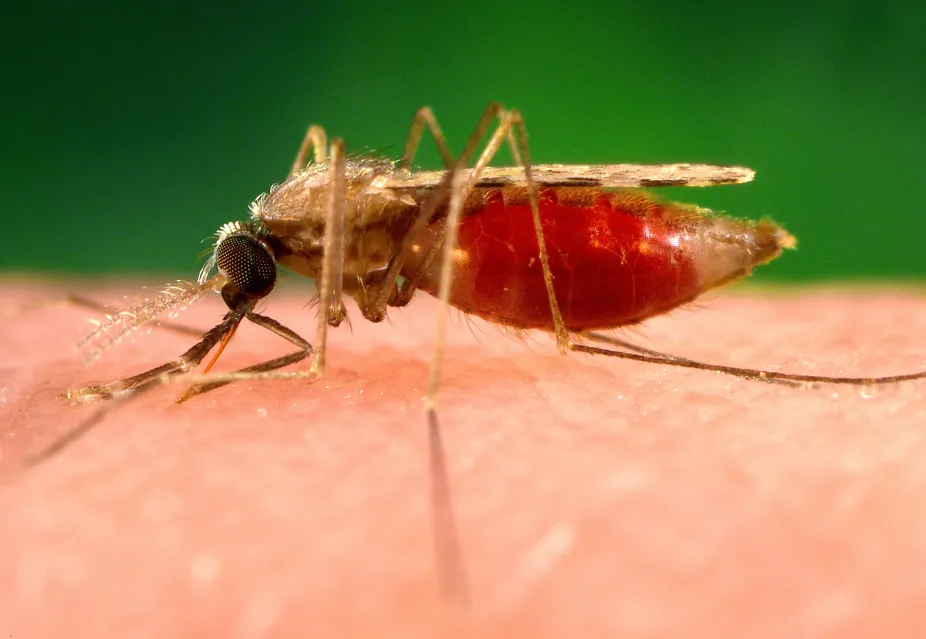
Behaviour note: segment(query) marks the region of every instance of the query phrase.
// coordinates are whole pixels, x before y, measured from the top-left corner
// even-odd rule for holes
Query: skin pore
[[[421,407],[433,342],[436,301],[422,294],[382,324],[368,324],[358,315],[329,334],[328,372],[320,382],[278,381],[233,384],[176,406],[182,383],[156,388],[108,415],[93,430],[41,465],[24,470],[21,463],[98,409],[98,405],[70,406],[56,397],[68,388],[125,377],[169,360],[189,348],[194,339],[161,330],[130,337],[89,367],[72,347],[92,312],[60,305],[5,317],[0,343],[0,532],[0,630],[15,637],[184,636],[208,637],[319,636],[923,636],[926,550],[925,381],[876,388],[827,386],[805,389],[758,383],[713,374],[576,354],[562,357],[546,334],[519,339],[451,311],[438,405],[452,505],[469,595],[468,607],[441,599],[433,542],[427,430]],[[926,364],[926,302],[920,291],[870,287],[727,291],[621,335],[642,346],[709,362],[807,373],[866,376],[918,371]],[[116,306],[139,292],[137,285],[39,284],[10,276],[3,281],[5,303],[15,306],[72,291]],[[289,352],[293,347],[265,330],[244,324],[215,367],[230,370]],[[306,307],[309,294],[282,284],[259,310],[313,341],[315,311]],[[214,296],[185,311],[178,320],[205,330],[219,322],[225,306]]]

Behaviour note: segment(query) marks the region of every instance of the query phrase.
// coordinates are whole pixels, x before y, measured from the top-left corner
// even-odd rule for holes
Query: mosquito
[[[448,305],[506,327],[553,331],[560,352],[574,351],[705,370],[766,381],[883,384],[924,378],[926,372],[873,378],[851,378],[795,374],[700,363],[637,347],[596,331],[635,324],[690,302],[703,293],[744,277],[797,243],[793,236],[770,220],[754,222],[732,219],[696,206],[659,201],[637,189],[670,186],[703,187],[751,182],[756,172],[744,167],[694,164],[532,165],[521,112],[493,103],[487,107],[459,156],[454,157],[429,106],[415,113],[400,162],[369,156],[348,157],[340,137],[328,144],[325,129],[310,125],[286,180],[250,204],[250,220],[225,223],[217,232],[212,252],[197,281],[172,284],[162,294],[110,315],[85,339],[96,356],[129,333],[216,290],[230,309],[221,322],[178,358],[143,373],[108,383],[68,391],[67,398],[80,402],[111,399],[191,371],[216,349],[204,372],[208,372],[245,318],[296,345],[298,351],[230,373],[183,377],[195,383],[178,401],[238,380],[277,379],[319,379],[325,372],[328,327],[338,327],[347,316],[344,297],[353,297],[364,319],[378,323],[386,318],[388,307],[406,306],[419,289],[439,298],[441,304],[425,406],[430,420],[434,417]],[[316,281],[319,307],[315,345],[253,308],[272,292],[280,266]],[[411,169],[426,127],[433,138],[446,168],[438,172]],[[492,168],[488,165],[506,141],[517,166]],[[276,370],[312,356],[311,367],[303,372]],[[468,162],[494,122],[495,127],[473,167]],[[621,347],[617,350],[584,345],[584,339]]]
[[[226,223],[217,232],[213,249],[196,282],[182,282],[149,299],[107,316],[86,340],[95,355],[115,345],[124,336],[215,291],[229,308],[223,319],[182,355],[153,369],[112,382],[70,390],[66,395],[71,401],[86,402],[129,397],[167,380],[191,383],[178,402],[238,380],[299,379],[313,382],[325,374],[328,330],[346,320],[345,297],[353,298],[362,316],[373,323],[385,320],[389,307],[404,307],[419,290],[438,297],[440,304],[425,407],[432,443],[432,476],[444,474],[437,419],[436,401],[449,305],[508,328],[553,332],[560,353],[571,351],[704,370],[773,383],[885,384],[925,378],[926,371],[885,377],[855,378],[795,374],[708,364],[641,348],[598,331],[635,324],[693,301],[698,295],[743,277],[797,243],[789,233],[770,220],[740,221],[694,206],[660,201],[637,189],[668,186],[700,187],[746,183],[755,178],[753,169],[695,164],[535,165],[531,162],[524,121],[519,111],[489,104],[458,157],[451,153],[431,108],[419,108],[413,119],[402,157],[398,162],[370,156],[347,156],[343,139],[329,141],[321,126],[309,126],[286,180],[252,202],[249,220]],[[281,267],[315,280],[319,306],[314,344],[280,323],[255,311],[256,305],[273,291]],[[229,373],[209,372],[244,319],[271,331],[296,347],[294,352]],[[433,137],[445,168],[438,171],[413,170],[413,162],[426,129]],[[37,457],[45,459],[97,423],[90,420]],[[492,168],[489,164],[505,144],[516,166]],[[308,370],[278,370],[311,357]],[[201,375],[190,374],[214,350]],[[472,167],[469,161],[488,134],[488,139]]]

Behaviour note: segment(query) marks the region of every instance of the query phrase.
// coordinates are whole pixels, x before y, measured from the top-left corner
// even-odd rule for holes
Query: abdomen
[[[700,208],[656,201],[643,192],[629,191],[607,193],[592,189],[561,187],[540,190],[540,215],[557,300],[568,330],[576,331],[614,327],[635,323],[684,304],[707,290],[747,274],[754,265],[768,261],[795,242],[791,236],[771,222],[750,223],[712,215]],[[462,310],[501,324],[523,328],[554,328],[529,206],[524,189],[484,189],[473,194],[467,206],[454,257],[451,304]],[[415,271],[428,247],[436,241],[439,226],[433,225],[420,236],[402,271],[406,277]],[[441,252],[428,268],[420,288],[434,295],[438,294]]]

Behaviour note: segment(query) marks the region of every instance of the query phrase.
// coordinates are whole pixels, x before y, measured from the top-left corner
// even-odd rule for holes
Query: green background
[[[204,240],[223,222],[246,218],[249,200],[284,177],[307,124],[318,123],[347,139],[349,150],[380,149],[397,158],[415,108],[431,104],[456,151],[488,102],[495,99],[524,112],[535,162],[596,163],[682,161],[745,164],[759,171],[753,185],[671,192],[671,196],[746,217],[772,216],[800,239],[799,249],[762,271],[762,279],[923,278],[926,193],[926,18],[913,2],[784,2],[772,3],[714,2],[329,2],[251,3],[245,7],[200,3],[27,4],[6,15],[2,83],[3,147],[0,186],[5,220],[0,269],[82,273],[153,271],[195,277]],[[433,151],[421,163],[437,168]]]

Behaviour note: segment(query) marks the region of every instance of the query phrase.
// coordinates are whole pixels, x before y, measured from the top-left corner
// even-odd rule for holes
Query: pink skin
[[[240,383],[175,406],[182,384],[157,389],[122,407],[73,445],[38,467],[23,471],[21,462],[96,410],[96,406],[67,406],[55,396],[67,388],[137,373],[184,351],[193,341],[164,331],[133,337],[88,368],[71,347],[89,312],[61,305],[6,318],[2,335],[0,555],[0,632],[15,637],[120,637],[491,636],[682,636],[686,637],[925,636],[926,516],[926,380],[874,389],[829,386],[806,390],[749,382],[714,374],[574,354],[562,358],[545,335],[522,342],[480,322],[451,321],[438,403],[453,503],[470,592],[468,608],[441,601],[435,565],[430,515],[427,436],[420,403],[427,381],[436,303],[422,295],[383,324],[369,325],[354,312],[353,326],[332,331],[328,375],[315,385],[297,381]],[[708,304],[654,320],[628,337],[647,347],[719,363],[774,367],[793,372],[865,376],[922,370],[926,359],[926,302],[915,292],[882,289],[750,292],[716,295]],[[224,371],[291,350],[282,340],[257,327],[243,326],[217,367]],[[277,291],[265,311],[314,342],[314,312],[303,308],[309,297]],[[6,279],[3,302],[14,305],[54,295],[59,288]],[[209,328],[224,311],[215,295],[180,316],[184,323]],[[67,287],[112,303],[133,287]]]

